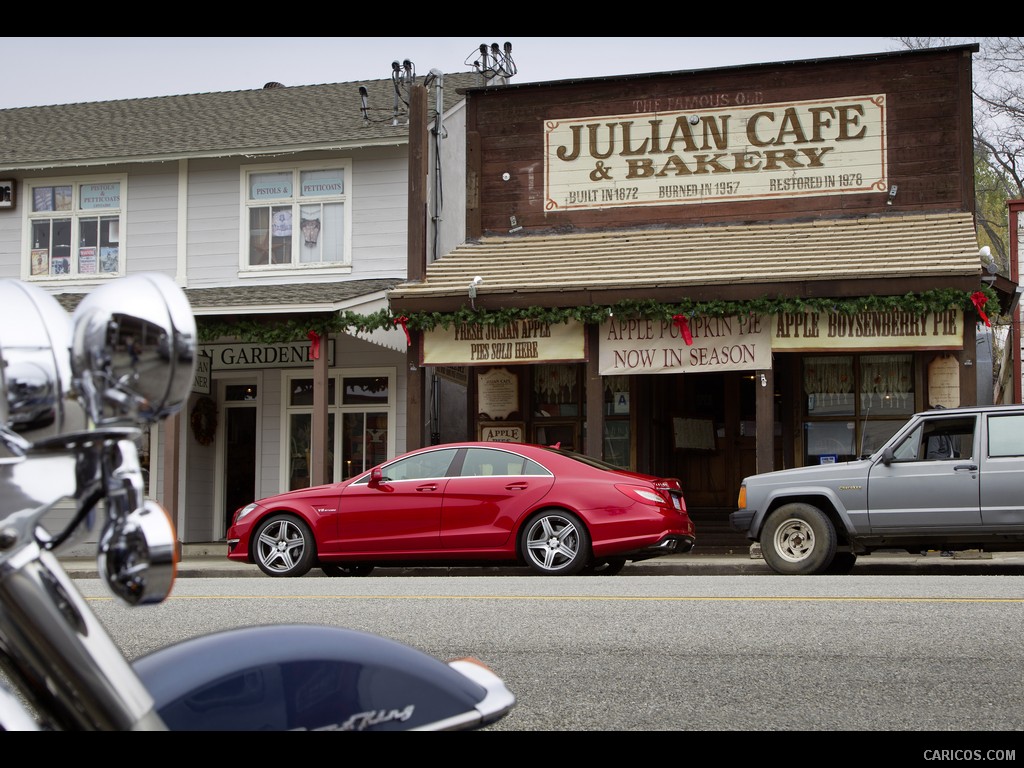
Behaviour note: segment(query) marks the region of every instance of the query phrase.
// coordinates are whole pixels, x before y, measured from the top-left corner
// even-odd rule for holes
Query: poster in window
[[[292,210],[275,210],[272,216],[271,233],[273,237],[290,237],[292,233]]]
[[[70,273],[70,258],[66,256],[56,256],[56,255],[51,258],[50,264],[51,270],[51,274],[56,275],[66,275]]]
[[[54,206],[53,210],[60,211],[68,211],[72,210],[72,186],[60,186],[53,188],[54,192],[54,196],[53,200]]]
[[[115,273],[119,271],[119,247],[102,247],[100,250],[100,268],[102,272],[109,273]]]
[[[79,272],[82,274],[94,274],[97,270],[97,255],[95,247],[84,247],[79,249]]]
[[[15,195],[16,189],[14,180],[0,180],[0,208],[13,208],[15,205]]]
[[[48,274],[48,263],[49,251],[45,248],[31,250],[31,275],[35,276]]]

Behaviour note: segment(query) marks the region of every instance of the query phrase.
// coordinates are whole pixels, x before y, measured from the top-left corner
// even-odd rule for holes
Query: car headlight
[[[259,506],[255,503],[251,503],[240,509],[235,519],[236,523],[242,520],[246,516],[257,508]]]

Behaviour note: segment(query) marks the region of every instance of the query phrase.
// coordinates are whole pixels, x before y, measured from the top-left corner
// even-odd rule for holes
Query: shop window
[[[243,170],[246,190],[244,223],[245,231],[241,268],[245,271],[279,270],[289,268],[336,268],[350,265],[350,202],[347,190],[350,164],[347,160],[325,166],[306,164],[298,166],[263,166]]]
[[[873,453],[904,423],[915,407],[913,356],[909,354],[875,354],[869,355],[809,356],[803,359],[804,431],[804,465],[845,461]]]
[[[30,204],[27,208],[29,243],[23,266],[23,275],[31,280],[97,279],[124,275],[125,268],[121,246],[123,238],[126,178],[122,176],[102,176],[83,180],[39,181],[29,182],[27,186]]]
[[[332,374],[328,380],[328,421],[327,426],[329,451],[326,483],[347,479],[387,460],[394,450],[392,431],[395,405],[392,398],[394,371],[374,370],[371,375]],[[313,392],[312,378],[289,375],[284,379],[287,393],[285,445],[287,449],[286,468],[288,487],[292,489],[310,486],[310,474]],[[340,404],[336,400],[336,393],[339,389],[343,393]],[[338,422],[342,427],[336,433]]]
[[[580,417],[580,387],[578,377],[578,366],[574,364],[541,364],[533,367],[533,398],[534,416],[544,418]]]
[[[632,466],[631,445],[630,398],[630,376],[603,376],[604,424],[603,458],[606,462],[626,468]]]

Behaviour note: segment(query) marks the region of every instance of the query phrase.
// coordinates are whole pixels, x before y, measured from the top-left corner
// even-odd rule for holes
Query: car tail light
[[[669,500],[667,492],[661,491],[650,487],[622,484],[615,484],[616,489],[634,501],[655,506],[663,506],[667,504],[675,505]]]

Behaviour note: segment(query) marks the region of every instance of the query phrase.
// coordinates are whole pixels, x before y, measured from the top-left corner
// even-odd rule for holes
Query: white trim
[[[244,164],[239,167],[239,233],[238,278],[257,278],[302,277],[306,279],[351,274],[353,261],[352,244],[353,212],[353,160],[349,157],[328,159],[260,164]],[[344,188],[342,193],[321,198],[310,197],[307,204],[311,205],[319,203],[338,204],[342,206],[342,224],[343,230],[341,234],[342,260],[338,262],[297,263],[294,258],[299,240],[297,223],[293,225],[292,237],[293,245],[293,259],[289,264],[275,265],[250,265],[249,260],[249,210],[251,206],[269,207],[276,204],[274,200],[263,201],[258,204],[250,201],[248,180],[249,174],[289,171],[298,183],[303,171],[331,169],[340,168],[344,175]],[[297,182],[286,204],[292,206],[296,223],[303,204]]]
[[[180,159],[178,164],[177,210],[176,217],[176,283],[182,287],[187,287],[188,283],[187,262],[188,214],[188,180],[189,164],[187,159]]]
[[[225,500],[226,456],[227,443],[225,433],[227,419],[224,411],[233,407],[255,407],[256,411],[254,466],[257,480],[254,490],[255,496],[261,495],[258,490],[260,470],[262,465],[262,432],[263,370],[255,370],[223,371],[217,370],[217,406],[221,414],[218,420],[216,435],[214,441],[218,447],[215,452],[214,493],[211,518],[207,521],[209,526],[208,541],[219,541],[223,535],[223,527],[221,522],[226,520]],[[257,389],[256,399],[245,404],[226,402],[225,387],[240,384],[253,384]]]
[[[19,195],[24,202],[21,206],[21,247],[18,255],[20,274],[23,281],[51,289],[74,287],[91,287],[124,276],[126,272],[128,237],[128,173],[113,174],[73,175],[69,176],[23,179]],[[117,215],[118,219],[118,271],[113,273],[101,273],[97,252],[97,272],[83,275],[77,273],[58,278],[48,274],[35,276],[31,275],[31,258],[25,259],[32,249],[32,222],[36,220],[47,220],[66,217],[72,219],[71,240],[71,259],[77,264],[79,219]],[[33,213],[32,208],[33,188],[48,186],[70,186],[74,189],[72,210],[64,212],[56,211]],[[76,207],[80,202],[81,185],[118,182],[120,199],[118,208],[94,209],[83,209]]]
[[[337,417],[344,413],[365,413],[371,410],[382,410],[366,405],[342,405],[343,390],[341,385],[345,378],[386,376],[388,380],[388,402],[385,409],[388,417],[386,456],[388,461],[396,455],[397,411],[397,369],[392,367],[343,368],[336,367],[329,369],[328,376],[335,381],[335,405],[328,405],[328,416],[336,418],[332,449],[334,456],[333,474],[336,482],[342,478],[341,466],[342,458],[341,442],[342,436],[341,421]],[[311,379],[310,370],[282,369],[280,414],[279,477],[279,487],[289,489],[290,425],[290,415],[294,413],[312,413],[313,406],[289,406],[290,382],[296,379]]]

